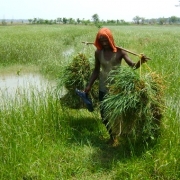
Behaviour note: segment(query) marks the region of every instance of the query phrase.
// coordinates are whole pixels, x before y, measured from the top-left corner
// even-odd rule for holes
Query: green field
[[[134,145],[128,142],[115,148],[109,147],[106,143],[108,135],[101,121],[98,111],[91,113],[84,109],[75,110],[61,106],[59,99],[53,97],[51,88],[46,90],[46,96],[36,95],[32,91],[30,99],[27,96],[26,91],[21,91],[21,101],[17,98],[12,101],[1,96],[2,100],[6,102],[6,106],[0,109],[0,179],[5,180],[53,180],[57,179],[62,180],[70,179],[85,180],[98,179],[105,180],[141,180],[175,180],[180,179],[180,90],[180,27],[176,26],[111,26],[110,28],[113,32],[116,44],[137,53],[143,53],[152,59],[138,69],[139,73],[145,73],[151,71],[156,72],[164,78],[165,82],[164,92],[165,94],[165,110],[163,116],[161,127],[161,134],[153,145],[145,144]],[[23,73],[30,73],[37,72],[43,75],[47,79],[59,81],[62,76],[62,67],[70,62],[74,56],[81,52],[85,53],[93,63],[95,48],[91,45],[85,46],[80,42],[85,41],[93,42],[98,30],[96,26],[66,25],[20,25],[18,26],[0,26],[0,76],[6,74],[16,74],[19,70]],[[130,56],[134,62],[138,62],[138,57],[131,55]]]

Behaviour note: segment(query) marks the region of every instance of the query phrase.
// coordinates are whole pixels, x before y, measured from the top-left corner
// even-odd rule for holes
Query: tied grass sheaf
[[[107,132],[101,121],[98,109],[91,113],[83,108],[74,109],[63,105],[59,96],[59,92],[48,88],[42,97],[41,93],[34,93],[34,89],[27,90],[32,92],[29,98],[29,92],[23,91],[12,101],[1,95],[1,101],[5,102],[4,107],[0,106],[0,179],[22,179],[26,180],[31,179],[49,179],[105,179],[130,179],[134,180],[145,179],[163,179],[175,180],[180,178],[180,121],[180,99],[180,81],[179,77],[180,55],[179,47],[180,41],[180,28],[176,26],[109,26],[112,31],[117,45],[136,52],[143,53],[152,59],[147,62],[148,68],[144,63],[141,69],[133,70],[127,69],[123,63],[118,75],[126,83],[126,79],[122,76],[133,71],[133,77],[143,80],[141,84],[135,88],[140,88],[142,97],[146,96],[143,106],[136,101],[133,107],[137,108],[133,113],[137,112],[134,117],[138,117],[144,116],[143,112],[155,113],[148,108],[153,106],[162,115],[158,133],[151,142],[142,140],[135,143],[129,140],[129,137],[125,138],[125,142],[116,148],[110,147],[106,144]],[[22,26],[0,26],[0,74],[16,74],[17,70],[21,67],[20,75],[27,70],[28,66],[33,73],[33,67],[46,77],[53,80],[57,80],[57,84],[61,86],[62,81],[66,79],[65,69],[72,63],[74,59],[79,58],[79,54],[84,54],[88,61],[90,69],[93,68],[95,48],[91,45],[84,47],[82,41],[93,42],[98,29],[94,26],[46,25],[24,25]],[[163,85],[158,87],[160,94],[159,98],[153,95],[158,95],[157,91],[145,91],[153,85],[148,84],[156,82],[163,77]],[[123,107],[118,104],[119,112],[113,106],[112,113],[118,116]],[[139,60],[130,54],[131,59],[135,62]],[[140,97],[138,94],[129,93],[128,99],[133,95]],[[139,106],[147,107],[140,112]],[[156,116],[150,114],[145,119]],[[119,93],[123,92],[118,87]],[[116,95],[117,92],[109,91]],[[79,88],[85,85],[85,81]],[[160,81],[155,85],[161,85]],[[152,94],[146,94],[146,92],[152,92]],[[74,77],[79,73],[76,71]],[[81,75],[86,76],[82,71]],[[157,78],[154,82],[152,78]],[[144,85],[144,81],[149,83]],[[128,119],[132,117],[130,113]],[[75,81],[74,87],[77,85]]]
[[[73,108],[76,109],[86,108],[85,104],[82,101],[77,95],[75,91],[75,89],[82,90],[85,88],[88,82],[90,77],[93,70],[93,64],[84,53],[78,53],[78,54],[74,56],[71,62],[67,65],[63,67],[62,74],[59,79],[58,85],[57,89],[63,89],[64,86],[67,91],[67,92],[65,96],[61,97],[61,104],[67,107]],[[93,101],[94,107],[97,103],[98,95],[98,87],[97,82],[96,82],[92,89],[90,94],[91,98]]]
[[[127,67],[120,67],[111,71],[108,79],[109,83],[109,92],[106,96],[102,104],[104,108],[106,118],[109,119],[109,123],[110,127],[114,127],[116,132],[113,132],[121,136],[123,135],[135,141],[139,140],[145,142],[149,139],[153,139],[157,138],[157,133],[160,127],[164,106],[163,92],[165,87],[163,81],[162,77],[157,74],[153,72],[142,74],[137,73],[134,69]]]

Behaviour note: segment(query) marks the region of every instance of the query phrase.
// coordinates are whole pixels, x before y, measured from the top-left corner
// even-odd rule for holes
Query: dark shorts
[[[106,94],[105,92],[99,91],[99,101],[103,101],[104,97]]]

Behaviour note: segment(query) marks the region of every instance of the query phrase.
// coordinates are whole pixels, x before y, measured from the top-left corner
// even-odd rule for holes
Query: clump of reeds
[[[75,89],[84,90],[89,80],[90,76],[92,72],[91,64],[88,58],[85,54],[81,53],[78,53],[77,55],[73,57],[72,61],[65,66],[62,72],[62,76],[60,78],[60,84],[66,88],[67,92],[68,93],[61,98],[61,103],[66,106],[77,109],[83,108],[85,107],[82,101],[79,97],[75,92]],[[93,101],[96,101],[97,99],[97,95],[98,89],[96,85],[92,88],[90,95],[89,93],[89,95]]]
[[[106,116],[109,120],[110,126],[115,130],[114,134],[125,135],[135,140],[141,138],[144,140],[151,138],[155,138],[159,129],[163,111],[164,105],[163,95],[164,87],[164,82],[161,76],[154,72],[150,72],[146,74],[139,74],[138,71],[132,69],[128,67],[120,67],[110,73],[109,78],[109,92],[106,97],[102,104],[104,107]]]

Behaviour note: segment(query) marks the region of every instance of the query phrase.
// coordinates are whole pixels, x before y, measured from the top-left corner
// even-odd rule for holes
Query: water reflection
[[[46,93],[49,92],[54,92],[55,86],[56,88],[56,83],[48,80],[46,79],[42,76],[38,74],[25,74],[23,75],[16,75],[0,76],[0,99],[1,99],[0,103],[1,107],[4,103],[6,103],[10,100],[17,99],[22,97],[22,95],[26,95],[28,97],[26,98],[31,98],[32,92],[36,97],[36,95],[45,96]]]

